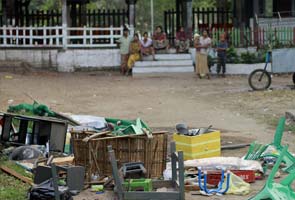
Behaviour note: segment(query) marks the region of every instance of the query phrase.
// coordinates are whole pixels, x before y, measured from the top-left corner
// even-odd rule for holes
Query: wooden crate
[[[108,156],[107,149],[107,145],[111,145],[115,153],[119,168],[123,163],[134,162],[143,162],[145,167],[147,170],[148,177],[152,178],[161,177],[163,172],[166,168],[167,148],[167,139],[168,135],[167,132],[163,132],[153,133],[153,138],[148,140],[147,136],[142,136],[118,137],[93,139],[86,143],[81,140],[87,136],[87,134],[77,133],[72,132],[72,137],[74,154],[75,158],[75,164],[83,166],[86,168],[86,177],[89,182],[91,181],[91,175],[96,174],[100,176],[112,176],[112,171]]]
[[[176,144],[176,150],[179,151],[183,151],[184,153],[184,159],[187,160],[195,159],[212,157],[216,157],[220,156],[221,152],[220,139],[220,131],[214,131],[216,130],[212,131],[212,132],[195,136],[189,136],[177,134],[173,134],[173,138]]]

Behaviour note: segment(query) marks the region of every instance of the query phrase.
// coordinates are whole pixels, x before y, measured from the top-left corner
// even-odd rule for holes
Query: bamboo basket
[[[147,176],[150,178],[158,178],[162,176],[162,174],[166,167],[167,149],[167,144],[168,136],[167,132],[161,132],[153,133],[153,138],[149,140],[147,136],[140,136],[132,135],[128,137],[113,137],[93,139],[88,141],[87,143],[81,140],[87,136],[87,133],[82,132],[71,132],[75,160],[74,158],[75,165],[85,166],[86,172],[86,178],[88,182],[91,182],[91,175],[95,174],[101,176],[112,176],[112,169],[109,160],[107,146],[111,144],[115,153],[119,169],[123,163],[134,162],[143,162],[147,172]]]

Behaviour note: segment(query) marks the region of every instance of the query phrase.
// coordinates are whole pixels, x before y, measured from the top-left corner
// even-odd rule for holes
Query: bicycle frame
[[[269,51],[266,53],[266,59],[265,63],[266,61],[264,69],[265,72],[268,70],[266,70],[269,62],[270,63],[271,63],[271,59],[272,53],[273,52]],[[259,79],[259,81],[261,81],[264,74],[264,73],[262,73]]]

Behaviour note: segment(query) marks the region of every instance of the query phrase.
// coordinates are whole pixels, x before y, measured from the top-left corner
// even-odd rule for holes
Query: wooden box
[[[179,151],[183,151],[184,153],[184,159],[187,160],[197,159],[204,158],[213,157],[217,157],[221,155],[221,148],[220,131],[215,130],[208,133],[203,134],[195,136],[189,136],[177,134],[173,134],[173,138],[176,144],[176,150]]]
[[[168,136],[166,132],[153,133],[153,138],[149,140],[147,136],[138,136],[134,135],[119,137],[112,137],[93,139],[86,143],[81,140],[87,136],[80,133],[72,133],[72,137],[75,160],[74,160],[76,165],[84,166],[86,169],[86,177],[89,182],[91,181],[91,175],[95,174],[101,176],[112,176],[112,169],[109,160],[107,149],[107,145],[112,145],[112,148],[115,152],[116,158],[118,162],[119,169],[123,163],[134,162],[143,162],[145,167],[147,171],[147,176],[150,178],[157,178],[162,176],[162,174],[166,167],[167,151],[167,140]]]

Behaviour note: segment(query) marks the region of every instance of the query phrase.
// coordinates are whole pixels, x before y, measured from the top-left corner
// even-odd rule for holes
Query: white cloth
[[[200,53],[205,54],[207,54],[210,46],[211,44],[211,38],[207,37],[205,39],[202,35],[202,37],[200,37],[200,45],[203,45],[201,46],[205,45],[209,45],[208,48],[202,48],[200,49]]]
[[[142,46],[145,48],[150,47],[153,43],[152,39],[148,38],[146,42],[145,43],[143,38],[141,41],[140,40]]]

